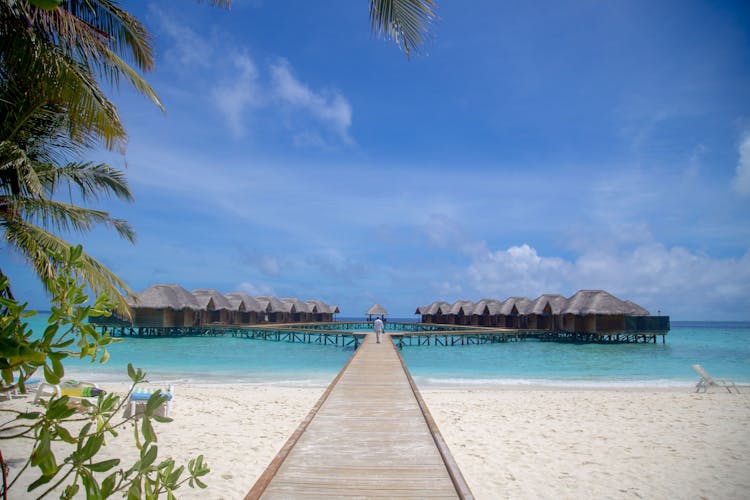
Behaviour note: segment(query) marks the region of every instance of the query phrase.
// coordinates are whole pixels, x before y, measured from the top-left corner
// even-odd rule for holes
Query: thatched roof
[[[562,311],[563,314],[586,315],[594,314],[611,315],[628,315],[632,314],[633,307],[604,290],[580,290],[568,299],[566,306]]]
[[[312,312],[312,308],[307,304],[296,298],[282,298],[281,301],[292,305],[292,309],[291,312],[296,313],[308,313]]]
[[[542,294],[533,301],[525,297],[511,297],[502,302],[494,299],[483,299],[474,304],[470,301],[459,300],[452,304],[445,302],[437,301],[427,306],[419,306],[414,314],[430,315],[443,314],[459,314],[462,310],[465,315],[503,315],[507,316],[513,314],[514,308],[518,315],[543,314],[548,304],[553,315],[564,314],[586,315],[591,314],[645,316],[650,314],[648,310],[630,301],[623,301],[603,290],[580,290],[569,298],[556,294]]]
[[[223,294],[214,289],[196,289],[191,292],[198,302],[202,309],[207,310],[227,310],[229,311],[236,310]]]
[[[330,305],[329,308],[331,313],[334,314],[339,314],[340,312],[340,310],[338,306],[336,305]]]
[[[283,313],[290,313],[292,310],[292,304],[281,301],[275,297],[271,296],[260,296],[255,298],[260,301],[268,303],[267,312],[274,313],[282,312]]]
[[[190,292],[179,285],[175,284],[156,284],[149,287],[137,295],[133,307],[141,308],[182,310],[183,309],[200,310],[201,306],[196,299]]]
[[[329,314],[338,313],[338,308],[335,306],[331,306],[327,304],[321,300],[309,300],[305,302],[313,313],[325,313]]]
[[[244,312],[252,312],[261,313],[265,312],[266,306],[256,299],[244,293],[237,292],[233,292],[225,295],[227,299],[234,306],[239,308],[242,303]]]
[[[563,296],[558,294],[543,294],[533,301],[530,314],[542,315],[547,304],[550,304],[551,314],[556,315],[560,313],[567,303],[567,299]]]
[[[472,314],[481,316],[485,314],[492,316],[499,315],[502,307],[502,302],[498,300],[492,299],[483,299],[477,302],[473,310]]]
[[[440,312],[444,314],[450,309],[450,304],[446,302],[442,301],[436,301],[428,306],[425,314],[434,315],[438,314]]]
[[[459,315],[462,311],[464,315],[471,315],[475,307],[475,305],[472,301],[468,300],[458,300],[451,306],[449,312],[446,314]]]
[[[630,314],[636,316],[646,316],[651,315],[649,311],[641,306],[629,300],[625,300],[624,303],[631,307],[632,310]]]
[[[513,312],[514,308],[518,314],[522,314],[521,310],[526,304],[522,300],[529,301],[528,307],[530,308],[530,303],[529,299],[522,297],[508,297],[502,304],[499,314],[506,316],[510,316]]]
[[[389,313],[379,304],[375,304],[367,310],[365,314],[368,315],[386,315]]]

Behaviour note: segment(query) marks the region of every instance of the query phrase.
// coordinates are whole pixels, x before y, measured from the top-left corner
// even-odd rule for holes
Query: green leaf
[[[104,441],[104,435],[94,435],[87,439],[87,440],[81,451],[81,460],[88,460],[99,451]]]
[[[50,359],[52,363],[52,369],[59,381],[64,375],[64,369],[63,365],[57,356],[50,355]]]
[[[54,371],[54,370],[49,367],[46,363],[44,366],[44,373],[45,379],[48,383],[53,384],[60,384],[60,378]]]
[[[144,416],[142,419],[142,433],[146,442],[146,444],[157,441],[157,438],[150,421],[148,417]]]
[[[141,484],[140,477],[136,477],[133,481],[128,491],[127,500],[141,500]]]
[[[112,493],[114,489],[116,483],[117,475],[117,471],[103,480],[101,486],[101,493],[103,498],[109,497]]]
[[[146,405],[146,415],[152,415],[154,411],[158,408],[168,400],[168,396],[162,394],[161,390],[156,390],[149,398]]]
[[[80,486],[76,483],[77,484],[68,485],[65,489],[63,493],[60,498],[63,499],[69,499],[74,497],[80,489]]]
[[[79,472],[81,476],[84,487],[86,491],[86,495],[87,499],[96,499],[101,498],[101,494],[100,489],[98,484],[94,478],[88,471],[80,470]]]
[[[42,475],[30,484],[26,491],[30,492],[42,485],[49,483],[54,477],[53,475]]]
[[[57,332],[59,327],[57,324],[50,324],[45,330],[44,334],[43,335],[43,342],[46,344],[50,344]]]
[[[65,442],[72,444],[76,444],[77,440],[71,435],[67,429],[60,426],[56,426],[56,431],[59,437]]]
[[[157,445],[152,445],[154,446],[149,447],[145,453],[142,452],[142,454],[140,470],[145,472],[151,465],[157,457],[158,451]]]
[[[92,464],[84,464],[84,467],[94,472],[105,472],[111,469],[116,466],[120,463],[120,459],[112,459]]]
[[[18,414],[16,418],[18,419],[22,419],[35,420],[41,417],[42,413],[40,412],[31,412],[27,413],[22,413]]]

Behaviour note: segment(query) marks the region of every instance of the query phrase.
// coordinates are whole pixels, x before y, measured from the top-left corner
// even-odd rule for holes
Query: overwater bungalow
[[[266,321],[266,314],[265,309],[268,304],[263,304],[256,299],[244,293],[232,292],[225,295],[227,299],[238,311],[233,321],[235,324],[244,325],[258,324]]]
[[[306,303],[310,309],[312,317],[311,321],[316,322],[329,322],[333,321],[334,309],[337,314],[339,309],[335,306],[330,306],[320,300],[308,300]]]
[[[193,295],[187,290],[176,284],[155,284],[144,290],[130,301],[132,312],[133,323],[141,326],[156,327],[184,327],[197,326],[200,318],[199,313],[201,306]]]
[[[500,301],[493,299],[482,299],[476,303],[476,304],[471,315],[471,325],[476,326],[496,327],[502,304]]]
[[[603,290],[580,290],[569,298],[556,294],[542,294],[533,301],[525,297],[511,297],[502,302],[494,299],[483,299],[476,303],[470,311],[471,301],[459,300],[452,304],[444,302],[434,302],[428,306],[421,306],[416,309],[415,314],[421,314],[422,322],[482,326],[528,330],[541,330],[553,332],[567,332],[575,334],[616,334],[622,332],[663,332],[669,330],[669,318],[665,316],[650,316],[649,311],[631,301],[624,301]]]
[[[296,298],[282,298],[281,301],[291,305],[291,321],[296,322],[307,322],[311,321],[312,317],[312,311],[310,307],[304,302]]]
[[[469,300],[459,300],[454,303],[446,315],[446,324],[467,325],[471,323],[471,319],[475,306],[473,302]]]
[[[201,308],[200,315],[200,324],[204,326],[207,325],[230,325],[233,321],[234,313],[238,311],[227,299],[227,298],[215,289],[202,289],[194,289],[191,294],[195,297]]]
[[[255,298],[259,300],[259,301],[267,303],[266,311],[267,313],[268,321],[274,323],[289,323],[292,319],[292,304],[280,300],[272,296],[259,296]]]
[[[634,303],[629,304],[603,290],[580,290],[568,299],[565,306],[561,312],[562,320],[561,331],[581,333],[601,333],[626,331],[626,316],[632,316],[634,312],[642,307],[633,308]]]
[[[421,315],[421,321],[424,323],[444,323],[444,316],[442,312],[443,310],[448,311],[450,308],[450,304],[442,301],[437,301],[427,306],[418,307],[415,313]]]
[[[564,296],[557,294],[542,294],[533,301],[530,314],[527,323],[529,328],[545,330],[555,330],[559,329],[557,322],[563,308],[565,307],[567,300]]]

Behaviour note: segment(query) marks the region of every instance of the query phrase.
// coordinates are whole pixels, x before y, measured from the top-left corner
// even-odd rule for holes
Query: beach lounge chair
[[[45,382],[40,383],[35,395],[34,404],[45,398],[60,397],[64,395],[69,397],[73,403],[78,402],[83,399],[86,399],[93,402],[101,391],[96,383],[92,383],[72,380],[68,380],[60,384],[52,384]]]
[[[725,387],[729,393],[733,393],[734,390],[738,395],[740,392],[734,381],[723,379],[715,379],[704,370],[701,365],[696,364],[691,367],[701,376],[701,380],[696,384],[696,392],[702,391],[706,392],[710,386],[719,387]]]
[[[162,394],[167,396],[167,401],[155,410],[154,414],[164,417],[169,417],[174,391],[173,385],[169,385],[166,389],[162,387],[146,387],[140,386],[131,393],[125,412],[125,417],[136,416],[143,413],[145,406],[149,399],[157,390],[161,390]]]

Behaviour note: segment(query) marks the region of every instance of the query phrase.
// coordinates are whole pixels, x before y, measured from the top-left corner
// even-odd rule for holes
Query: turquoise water
[[[531,341],[457,347],[407,347],[400,351],[418,384],[509,384],[600,385],[626,386],[649,385],[681,386],[695,383],[697,376],[690,366],[698,362],[713,376],[731,378],[740,383],[750,384],[750,323],[675,323],[664,344],[621,344],[617,345],[544,343]],[[152,379],[196,382],[229,381],[290,383],[296,385],[327,384],[353,354],[352,348],[219,337],[189,338],[126,338],[109,348],[111,359],[104,365],[71,359],[66,364],[67,375],[73,377],[94,377],[98,380],[126,380],[125,371],[128,361],[147,371]],[[48,315],[41,314],[29,321],[35,331],[43,330]]]
[[[430,347],[407,347],[401,352],[415,380],[421,384],[528,384],[628,386],[649,385],[678,386],[696,383],[697,376],[692,368],[692,364],[700,364],[714,376],[734,379],[737,383],[750,384],[750,323],[674,323],[665,344],[641,344],[563,344],[531,341],[500,344],[464,346],[460,348]]]

